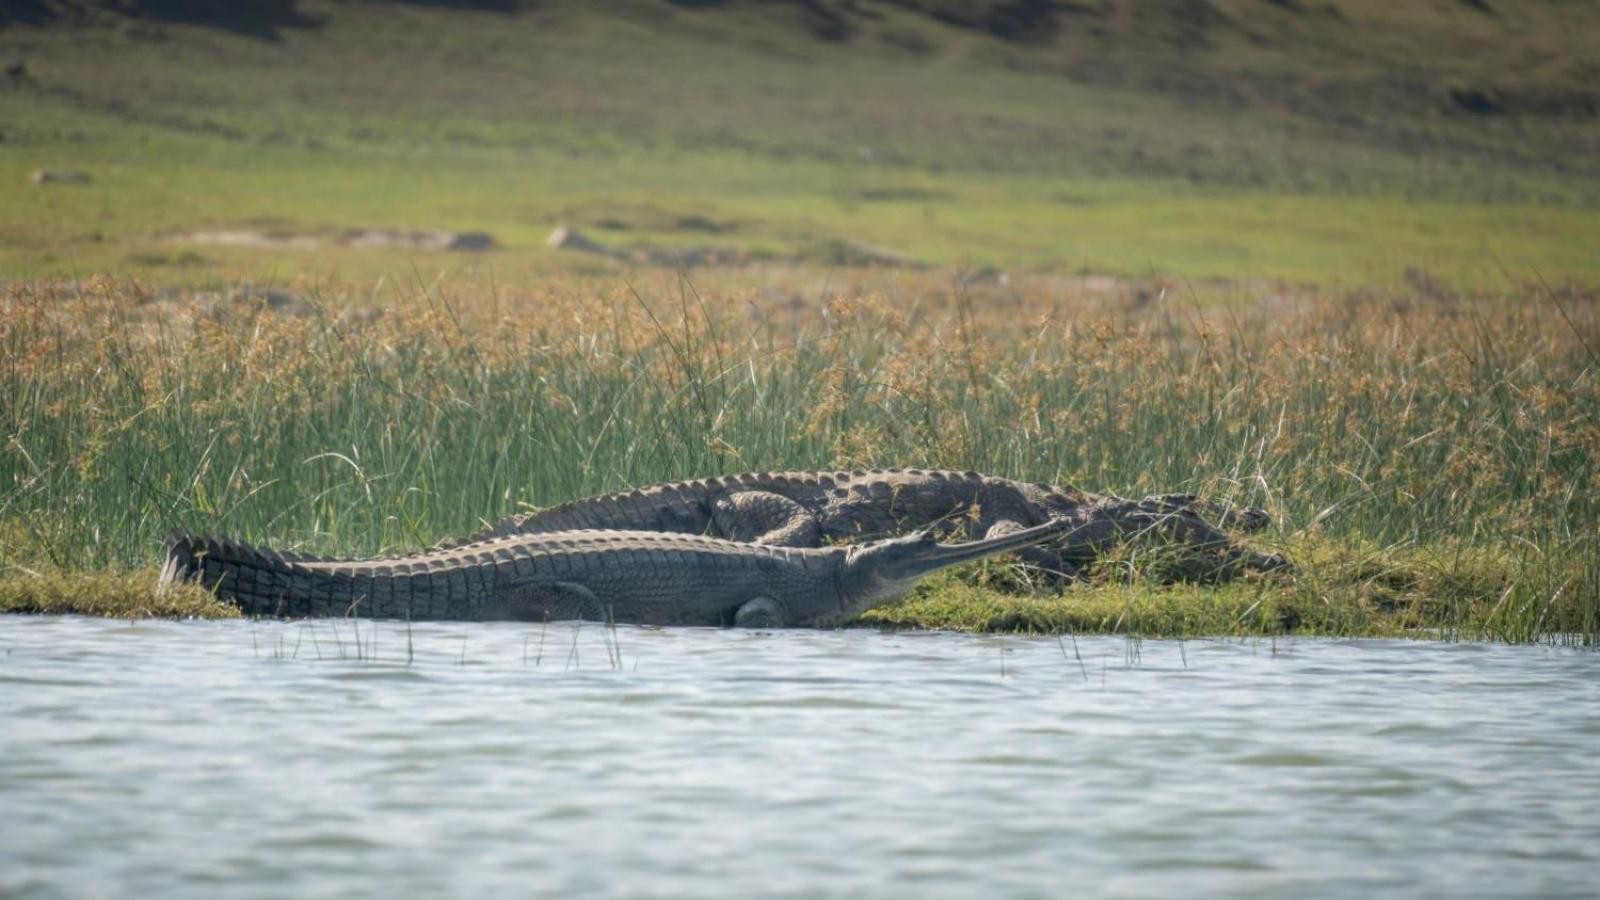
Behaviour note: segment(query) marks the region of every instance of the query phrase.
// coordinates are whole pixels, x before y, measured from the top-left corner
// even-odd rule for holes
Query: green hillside
[[[714,2],[130,2],[112,3],[6,3],[0,15],[0,271],[12,277],[106,272],[181,281],[308,272],[357,279],[413,266],[419,254],[390,248],[261,249],[185,241],[190,233],[235,228],[314,237],[364,227],[473,229],[492,233],[499,249],[439,265],[489,265],[511,274],[606,265],[542,246],[552,227],[571,224],[615,247],[709,245],[763,258],[835,261],[827,249],[847,240],[879,245],[928,262],[1190,276],[1273,277],[1343,284],[1397,281],[1406,271],[1484,288],[1532,276],[1600,282],[1600,52],[1600,5],[1492,0],[1188,0],[1184,2]],[[37,169],[87,173],[88,184],[32,184]]]

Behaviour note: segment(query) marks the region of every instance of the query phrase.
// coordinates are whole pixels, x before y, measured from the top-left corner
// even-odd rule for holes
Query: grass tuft
[[[136,619],[151,618],[178,618],[223,619],[240,617],[237,608],[219,601],[208,591],[194,584],[179,585],[158,595],[155,590],[157,572],[147,569],[117,569],[91,572],[59,572],[24,574],[9,570],[0,570],[0,613],[29,614],[65,614]]]

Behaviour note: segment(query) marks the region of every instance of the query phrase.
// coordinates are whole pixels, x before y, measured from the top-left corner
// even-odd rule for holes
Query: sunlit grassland
[[[1195,46],[1156,44],[1114,30],[1082,47],[1006,44],[890,7],[851,42],[820,42],[780,12],[692,11],[659,3],[547,4],[517,16],[349,3],[307,5],[317,27],[283,27],[272,40],[193,26],[97,18],[80,27],[0,29],[0,52],[28,60],[30,82],[0,91],[0,278],[69,277],[111,273],[190,284],[295,277],[359,280],[475,265],[512,280],[609,266],[542,247],[554,225],[578,225],[613,245],[701,243],[788,257],[833,240],[867,241],[933,263],[1201,278],[1274,278],[1332,286],[1399,285],[1410,268],[1454,287],[1508,291],[1537,271],[1552,281],[1600,282],[1600,173],[1590,161],[1594,126],[1584,117],[1470,117],[1448,111],[1448,88],[1505,70],[1459,52],[1574,54],[1568,27],[1545,12],[1519,12],[1502,26],[1459,16],[1409,42],[1406,30],[1432,15],[1392,13],[1365,1],[1345,6],[1390,28],[1321,27],[1280,10],[1236,9],[1272,35],[1252,40],[1228,26]],[[236,226],[318,234],[345,227],[436,227],[490,231],[502,248],[474,258],[371,249],[243,250],[183,242],[182,233]],[[84,185],[31,185],[34,168],[83,170],[95,179]],[[1540,90],[1567,91],[1565,63],[1520,76]],[[684,232],[671,224],[692,215],[726,226],[719,234]]]
[[[652,481],[754,469],[914,465],[967,468],[1121,494],[1187,490],[1271,510],[1281,528],[1259,540],[1295,554],[1299,573],[1222,588],[1160,588],[1160,548],[1132,546],[1095,573],[1100,587],[1034,596],[991,567],[928,587],[906,606],[875,615],[878,624],[1144,633],[1390,633],[1420,628],[1508,640],[1595,631],[1600,582],[1596,470],[1600,447],[1595,296],[1542,290],[1486,299],[1310,295],[1204,309],[1176,296],[1123,304],[983,286],[924,299],[915,312],[881,295],[797,308],[719,294],[714,284],[611,294],[575,287],[555,301],[529,293],[412,292],[372,325],[342,324],[334,314],[209,318],[118,281],[71,288],[12,286],[3,305],[0,540],[7,581],[64,572],[147,571],[168,528],[216,532],[286,548],[356,554],[409,551],[517,509]],[[35,596],[10,588],[13,608],[47,608]]]
[[[614,264],[544,248],[544,239],[557,224],[635,222],[627,231],[586,230],[615,246],[695,244],[732,247],[775,258],[805,255],[828,241],[855,239],[939,264],[1236,279],[1271,278],[1336,286],[1400,284],[1407,270],[1421,270],[1448,285],[1503,290],[1538,273],[1554,280],[1600,281],[1600,211],[1514,204],[1478,205],[1377,196],[1348,198],[1210,189],[1162,181],[953,175],[922,177],[867,172],[845,176],[825,164],[776,164],[737,155],[706,154],[687,159],[623,159],[604,166],[557,157],[466,164],[449,157],[419,173],[415,161],[364,158],[320,159],[303,150],[253,151],[248,169],[161,146],[148,156],[101,162],[65,157],[55,164],[92,172],[95,184],[38,189],[26,177],[39,161],[0,147],[0,183],[7,193],[0,266],[13,277],[56,277],[118,272],[177,283],[208,284],[309,275],[349,280],[471,266],[523,281],[553,272],[622,271]],[[186,232],[246,226],[314,235],[352,226],[433,227],[489,231],[502,248],[474,255],[357,249],[268,250],[219,247],[182,240]],[[731,223],[727,235],[682,234],[649,223],[690,216]],[[862,200],[874,191],[930,191],[930,200]]]

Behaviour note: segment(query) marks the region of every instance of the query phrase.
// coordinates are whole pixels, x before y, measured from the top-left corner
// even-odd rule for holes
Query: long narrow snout
[[[906,560],[907,570],[902,576],[918,577],[941,569],[1045,541],[1072,528],[1076,523],[1068,518],[1057,518],[1045,524],[991,538],[962,543],[929,545],[924,553]]]
[[[829,603],[803,616],[803,624],[825,626],[849,621],[867,610],[905,595],[922,577],[945,568],[1044,541],[1070,530],[1077,524],[1070,518],[1057,518],[1046,524],[982,540],[953,544],[940,544],[927,532],[855,545],[848,549],[837,604]]]

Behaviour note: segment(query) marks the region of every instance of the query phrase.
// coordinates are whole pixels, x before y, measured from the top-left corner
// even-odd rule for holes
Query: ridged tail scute
[[[168,537],[164,547],[164,559],[157,586],[157,595],[165,595],[175,585],[181,582],[201,580],[202,574],[201,560],[204,555],[204,539],[175,532]]]
[[[233,603],[248,615],[281,615],[286,612],[284,592],[280,588],[279,575],[293,570],[306,557],[258,549],[242,541],[174,533],[166,543],[165,555],[157,587],[158,592],[165,592],[180,582],[194,582],[213,592],[219,599]]]

